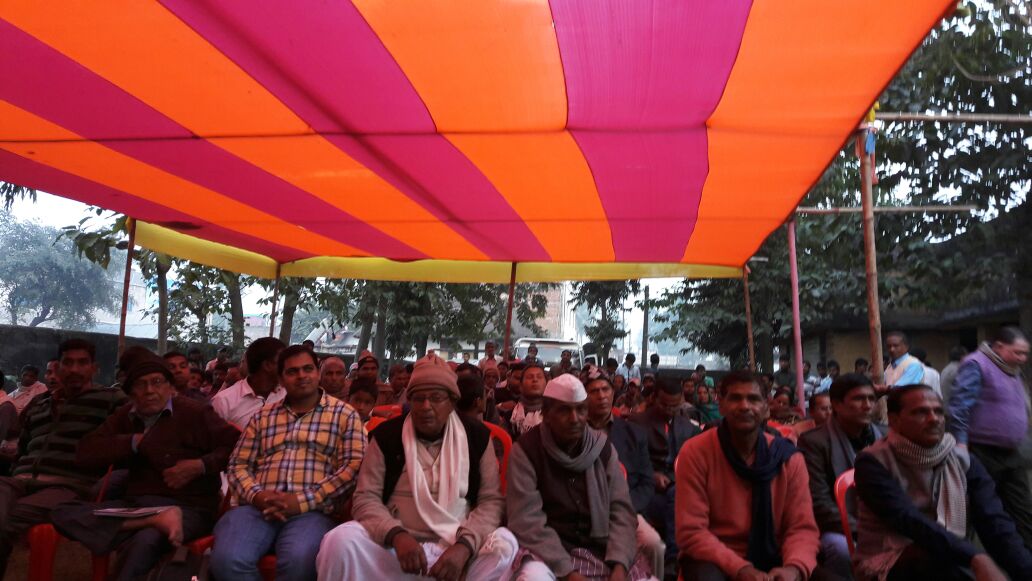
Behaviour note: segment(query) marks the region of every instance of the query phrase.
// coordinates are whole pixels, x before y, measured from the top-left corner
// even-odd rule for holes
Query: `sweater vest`
[[[986,355],[977,351],[965,359],[964,364],[971,362],[978,365],[981,375],[981,388],[978,402],[972,409],[969,424],[969,441],[973,443],[1000,447],[1007,449],[1017,449],[1025,437],[1028,427],[1028,415],[1025,396],[1025,388],[1020,377],[1007,374]]]
[[[566,552],[578,547],[587,549],[600,558],[604,557],[606,548],[604,539],[601,545],[590,537],[591,523],[590,507],[585,473],[570,471],[551,458],[545,451],[541,439],[541,429],[548,429],[540,424],[524,434],[517,443],[524,452],[534,469],[537,477],[537,487],[542,499],[542,507],[547,519],[547,526],[556,531]],[[613,449],[608,441],[597,459],[607,466]]]
[[[385,471],[382,502],[387,504],[405,467],[405,455],[402,439],[402,429],[407,413],[401,416],[384,422],[375,428],[370,434],[382,452],[385,460]],[[479,461],[487,448],[490,438],[490,432],[482,423],[471,420],[459,415],[460,420],[466,432],[469,458],[469,468],[467,493],[465,497],[470,507],[476,506],[481,481]]]

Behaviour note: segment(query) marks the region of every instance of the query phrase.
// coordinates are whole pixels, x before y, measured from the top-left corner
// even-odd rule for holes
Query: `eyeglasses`
[[[410,403],[414,405],[421,405],[428,401],[433,405],[439,405],[451,399],[447,394],[436,393],[434,394],[426,395],[418,394],[408,398]]]
[[[131,385],[132,389],[137,390],[135,389],[142,390],[148,388],[161,388],[169,383],[167,379],[163,376],[159,376],[148,381],[144,380],[138,380]]]

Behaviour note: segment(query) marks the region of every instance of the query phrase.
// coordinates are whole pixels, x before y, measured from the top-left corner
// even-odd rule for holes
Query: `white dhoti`
[[[323,537],[317,559],[318,578],[322,581],[364,579],[384,581],[398,579],[428,579],[428,577],[404,573],[394,551],[374,542],[364,527],[357,522],[353,521],[338,526]],[[518,544],[512,533],[502,526],[489,535],[478,552],[468,565],[466,579],[473,581],[492,581],[508,579],[513,561],[518,550]],[[447,548],[440,543],[422,543],[428,568],[432,567]]]
[[[665,555],[666,546],[658,532],[639,514],[637,514],[638,524],[636,531],[636,540],[639,553],[643,554],[649,563],[652,574],[659,579],[664,579]]]

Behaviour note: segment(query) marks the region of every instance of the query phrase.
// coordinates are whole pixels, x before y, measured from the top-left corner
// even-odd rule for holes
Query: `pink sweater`
[[[695,560],[712,562],[733,578],[740,569],[751,564],[745,558],[751,521],[751,484],[736,474],[721,450],[716,429],[711,429],[685,442],[678,456],[676,467],[676,536],[681,555]],[[819,532],[814,519],[805,461],[801,454],[794,454],[771,483],[773,512],[777,542],[781,549],[783,564],[797,566],[808,579],[814,569],[819,545]],[[768,442],[774,439],[772,435],[766,435]]]

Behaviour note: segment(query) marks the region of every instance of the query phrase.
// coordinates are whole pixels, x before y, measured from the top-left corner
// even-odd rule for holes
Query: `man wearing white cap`
[[[578,378],[565,374],[548,382],[544,391],[543,422],[523,435],[512,449],[508,473],[507,508],[510,528],[520,543],[521,550],[517,557],[516,580],[566,579],[615,580],[649,578],[647,559],[637,553],[636,536],[637,519],[617,454],[605,434],[588,426],[587,393]]]
[[[500,527],[504,509],[498,464],[493,448],[489,445],[490,433],[482,423],[460,417],[453,409],[460,396],[456,374],[436,354],[429,354],[415,364],[406,392],[411,412],[383,423],[373,430],[359,477],[352,512],[355,520],[337,527],[323,538],[317,562],[320,580],[358,579],[396,579],[429,576],[440,580],[464,578],[482,580],[501,579],[509,570],[518,547],[512,532]]]

